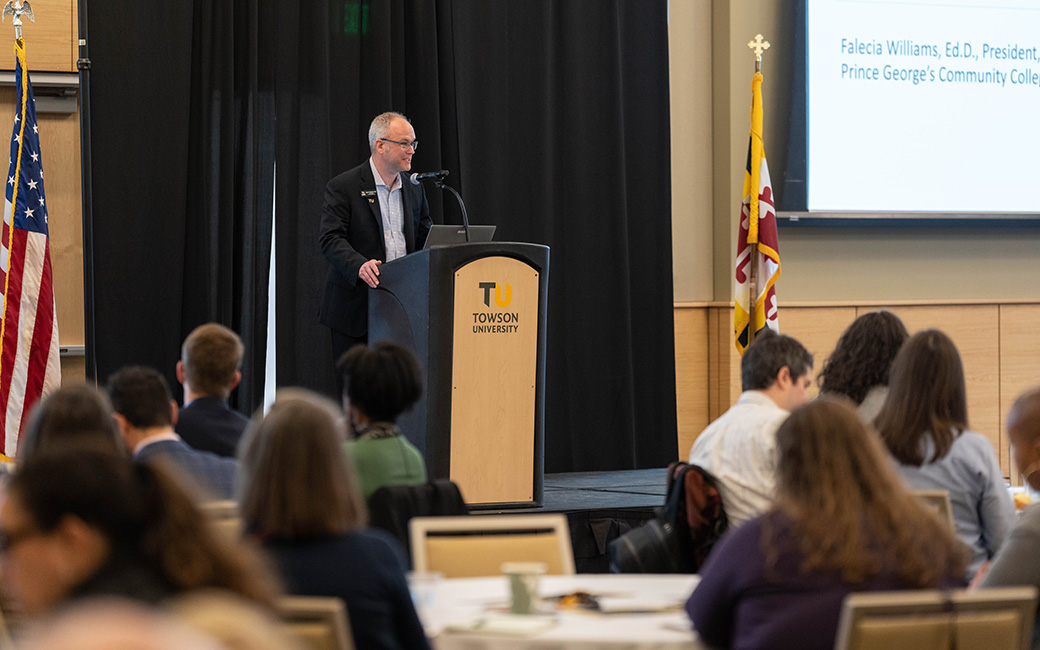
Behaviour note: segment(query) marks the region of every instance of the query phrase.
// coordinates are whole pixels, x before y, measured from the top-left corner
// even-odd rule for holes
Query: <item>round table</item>
[[[427,604],[420,603],[419,612],[435,650],[480,650],[485,648],[499,650],[537,649],[572,650],[689,650],[705,648],[693,630],[682,606],[700,579],[695,575],[597,574],[580,574],[569,576],[546,576],[541,579],[540,594],[549,604],[554,596],[583,591],[596,596],[607,613],[578,609],[558,609],[541,618],[551,621],[551,626],[535,631],[518,631],[514,634],[489,633],[479,628],[488,626],[499,628],[502,621],[511,622],[502,612],[508,609],[509,597],[506,576],[446,579],[437,582],[432,594],[425,595],[431,602]]]

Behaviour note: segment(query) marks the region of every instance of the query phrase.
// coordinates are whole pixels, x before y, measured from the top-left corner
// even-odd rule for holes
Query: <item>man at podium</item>
[[[379,286],[379,265],[406,255],[421,247],[432,225],[428,203],[422,186],[411,182],[407,175],[418,145],[414,130],[406,117],[400,113],[386,112],[373,119],[368,134],[371,156],[366,162],[331,179],[327,184],[320,226],[319,244],[329,264],[319,315],[320,322],[331,329],[334,359],[338,359],[354,344],[367,342],[368,326],[368,288]]]

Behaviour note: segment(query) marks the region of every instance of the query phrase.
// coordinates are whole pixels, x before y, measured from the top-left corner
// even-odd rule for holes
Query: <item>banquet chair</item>
[[[913,648],[917,650],[946,650],[950,648],[961,650],[1027,650],[1030,646],[1037,601],[1036,587],[1015,587],[1011,588],[948,591],[932,590],[854,593],[846,597],[842,609],[835,646],[835,650],[878,650],[892,648]]]
[[[452,481],[445,479],[436,479],[424,484],[408,486],[385,486],[376,490],[368,500],[370,518],[369,525],[387,531],[397,539],[410,555],[411,547],[409,532],[409,521],[415,517],[450,516],[465,516],[469,512],[458,486]]]
[[[574,558],[566,516],[558,514],[547,515],[473,515],[461,517],[415,517],[409,522],[413,564],[415,572],[439,572],[450,578],[499,575],[504,562],[546,562],[549,574],[571,575],[575,573]]]
[[[949,525],[950,530],[954,530],[955,526],[949,492],[941,489],[929,490],[921,489],[923,490],[912,490],[914,495],[923,500],[928,509],[934,511],[939,516],[941,520]]]
[[[227,539],[236,540],[242,536],[242,524],[237,502],[229,500],[202,502],[200,508],[218,534]]]
[[[344,603],[341,599],[332,597],[284,596],[277,599],[276,608],[285,631],[297,638],[310,650],[353,650],[354,646],[347,612]]]

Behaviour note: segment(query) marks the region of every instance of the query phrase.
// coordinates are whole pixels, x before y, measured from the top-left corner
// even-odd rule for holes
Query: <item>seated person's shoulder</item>
[[[351,532],[351,536],[354,542],[367,554],[384,562],[402,566],[407,566],[405,552],[400,542],[390,534],[382,529],[371,527],[368,527]]]

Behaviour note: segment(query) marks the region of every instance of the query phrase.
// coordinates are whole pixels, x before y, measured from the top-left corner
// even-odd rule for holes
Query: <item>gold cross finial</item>
[[[756,57],[756,62],[761,62],[763,52],[770,48],[770,42],[763,40],[762,34],[757,34],[754,39],[747,44],[750,49],[754,50]]]

